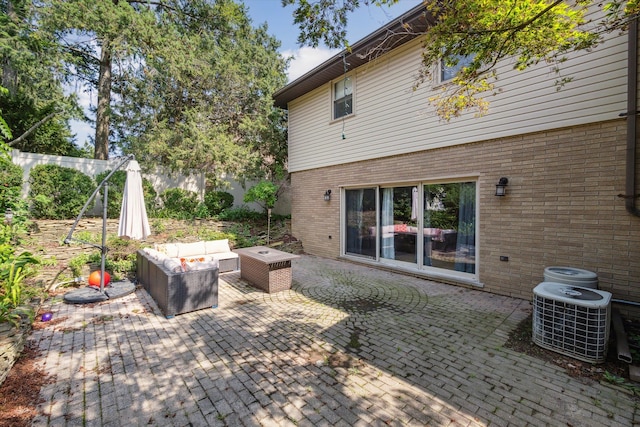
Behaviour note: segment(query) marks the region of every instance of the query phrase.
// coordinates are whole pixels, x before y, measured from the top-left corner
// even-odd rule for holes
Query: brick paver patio
[[[55,381],[42,389],[43,400],[34,426],[388,426],[528,426],[630,426],[639,423],[637,402],[623,391],[568,376],[561,368],[502,347],[510,331],[530,313],[530,302],[428,281],[333,260],[304,256],[293,262],[293,289],[269,295],[241,281],[239,272],[221,275],[219,307],[165,319],[149,295],[141,289],[126,297],[94,305],[68,305],[59,298],[45,306],[54,313],[54,320],[43,329],[34,330],[29,338],[42,350],[41,365]]]

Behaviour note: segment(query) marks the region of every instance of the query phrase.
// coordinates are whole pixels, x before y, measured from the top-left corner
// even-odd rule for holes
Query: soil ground
[[[41,402],[39,394],[42,386],[48,383],[49,379],[44,371],[36,366],[35,361],[38,354],[36,349],[26,345],[21,357],[17,360],[6,379],[0,388],[0,427],[25,427],[30,426],[33,418],[37,415],[36,410],[36,406]]]
[[[568,374],[572,376],[597,381],[608,381],[615,378],[628,380],[628,364],[618,360],[615,348],[615,343],[610,343],[607,358],[604,363],[594,364],[578,360],[574,358],[549,350],[543,348],[532,342],[532,319],[530,315],[511,333],[505,346],[511,349],[546,361],[552,363],[565,369]]]

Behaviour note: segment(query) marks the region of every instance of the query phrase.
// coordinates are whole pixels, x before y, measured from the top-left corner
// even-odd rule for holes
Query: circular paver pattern
[[[327,270],[318,273],[317,280],[304,282],[307,284],[298,286],[296,290],[314,300],[340,309],[352,314],[365,313],[370,313],[380,310],[393,311],[399,313],[405,313],[426,307],[428,300],[427,296],[421,293],[415,288],[403,286],[396,281],[387,281],[357,274],[352,271],[343,269],[341,270]]]
[[[404,281],[398,281],[398,276],[389,275],[384,271],[362,268],[354,268],[348,264],[338,264],[333,268],[326,268],[326,265],[315,265],[314,259],[308,259],[304,270],[294,276],[294,290],[317,302],[337,308],[350,314],[370,314],[380,311],[394,312],[398,314],[419,311],[428,305],[428,296],[415,287],[407,286]]]

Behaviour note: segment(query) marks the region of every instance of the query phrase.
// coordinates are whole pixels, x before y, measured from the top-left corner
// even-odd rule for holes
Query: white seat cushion
[[[155,249],[162,253],[166,254],[169,257],[174,258],[178,257],[178,244],[168,243],[166,244],[160,244],[156,245]]]
[[[226,252],[224,253],[219,253],[209,254],[208,256],[212,257],[212,258],[217,260],[238,258],[239,256],[237,253],[233,252]]]
[[[218,260],[208,260],[210,261],[205,261],[189,262],[185,264],[185,270],[187,271],[191,271],[208,269],[219,268],[219,264]]]

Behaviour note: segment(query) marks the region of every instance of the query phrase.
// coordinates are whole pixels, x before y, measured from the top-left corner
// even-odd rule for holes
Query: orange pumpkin
[[[99,288],[100,286],[101,275],[101,271],[97,270],[92,272],[89,276],[88,280],[89,286],[95,287]],[[105,271],[105,276],[104,283],[105,287],[110,281],[110,277],[109,273]]]

